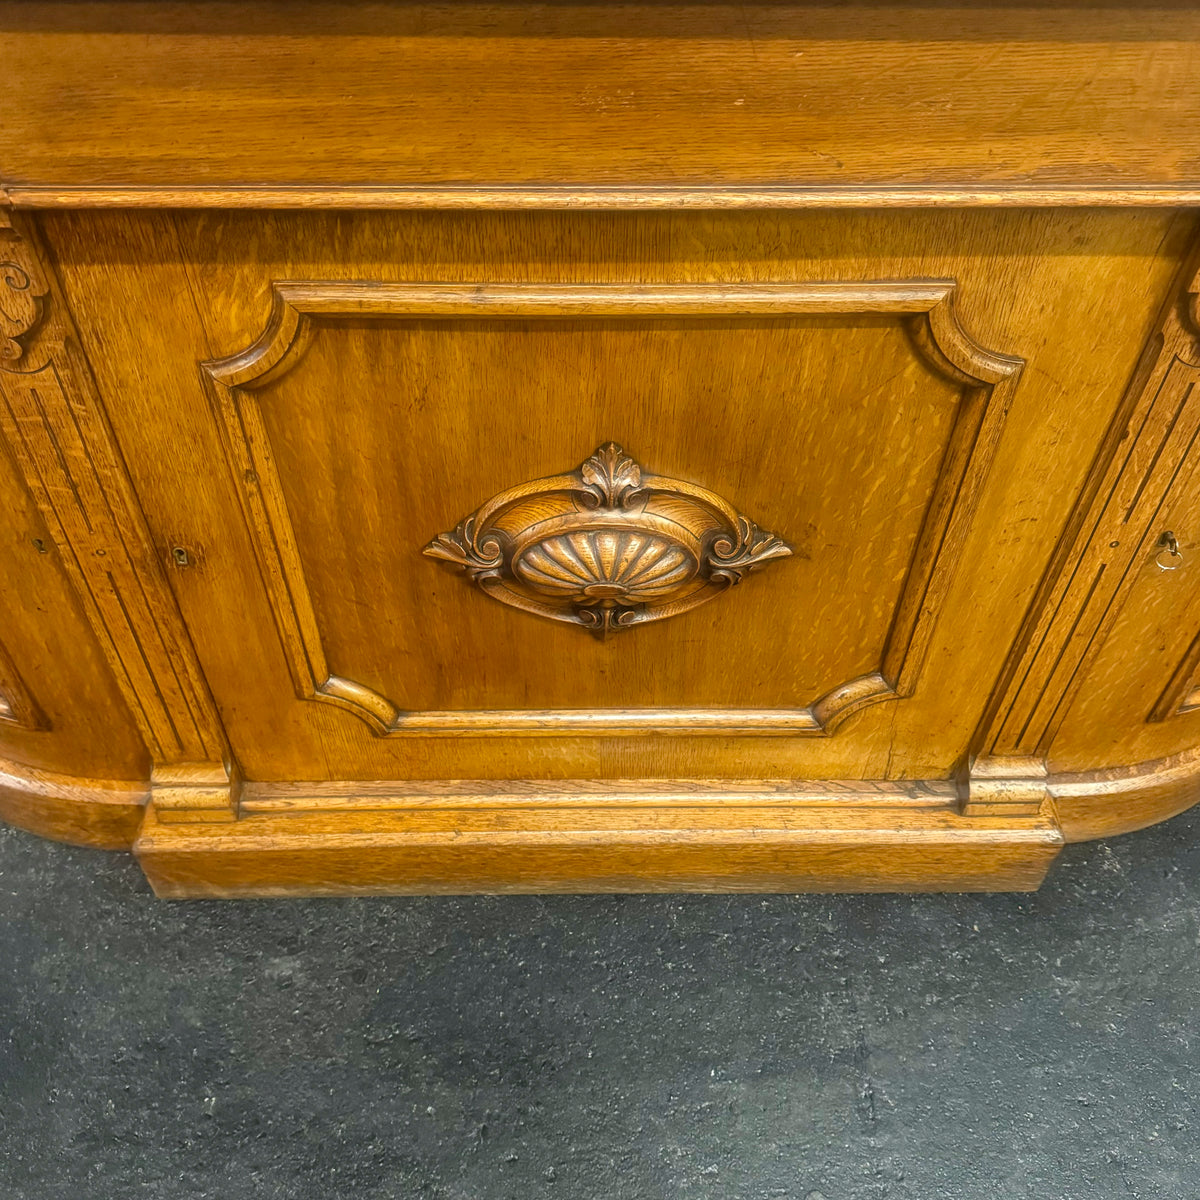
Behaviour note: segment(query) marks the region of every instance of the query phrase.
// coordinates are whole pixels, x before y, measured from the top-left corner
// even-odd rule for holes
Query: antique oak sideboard
[[[1032,889],[1065,842],[1133,831],[1200,801],[1200,9],[1189,3],[628,2],[2,1],[0,41],[0,817],[49,838],[133,851],[161,896],[458,891]]]

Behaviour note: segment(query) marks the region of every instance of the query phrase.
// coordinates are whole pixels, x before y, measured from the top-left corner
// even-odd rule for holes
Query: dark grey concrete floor
[[[3,1200],[426,1198],[433,1200],[674,1200],[685,1197],[807,1200],[1187,1198],[1200,1197],[1200,1015],[1200,810],[1150,832],[1068,850],[1035,896],[429,898],[337,901],[168,903],[154,900],[129,858],[49,844],[11,830],[0,832],[0,1193]]]

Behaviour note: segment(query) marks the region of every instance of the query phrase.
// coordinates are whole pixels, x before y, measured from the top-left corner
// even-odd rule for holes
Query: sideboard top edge
[[[972,186],[948,187],[648,187],[339,187],[80,187],[24,186],[11,184],[2,190],[7,204],[25,209],[104,208],[297,209],[634,210],[985,207],[1200,207],[1200,184],[1163,186],[1017,187]]]

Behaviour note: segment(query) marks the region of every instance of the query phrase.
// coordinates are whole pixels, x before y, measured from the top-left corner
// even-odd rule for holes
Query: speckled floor
[[[1184,1198],[1200,1197],[1200,810],[1145,834],[1068,849],[1037,896],[436,898],[350,901],[157,902],[128,858],[50,844],[0,829],[0,1196],[5,1200],[200,1200],[564,1199],[933,1200]]]

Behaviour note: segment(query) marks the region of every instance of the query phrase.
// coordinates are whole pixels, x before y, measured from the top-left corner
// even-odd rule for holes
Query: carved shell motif
[[[610,529],[591,529],[562,534],[534,544],[513,564],[514,574],[535,591],[545,595],[620,601],[624,603],[643,602],[670,596],[695,576],[698,565],[694,556],[678,542],[645,531]]]
[[[449,532],[437,535],[423,552],[457,570],[495,599],[530,613],[577,625],[602,637],[612,631],[682,613],[716,596],[765,562],[792,554],[784,540],[761,529],[715,494],[688,482],[647,474],[620,446],[610,442],[597,449],[576,471],[520,485],[493,497]]]

